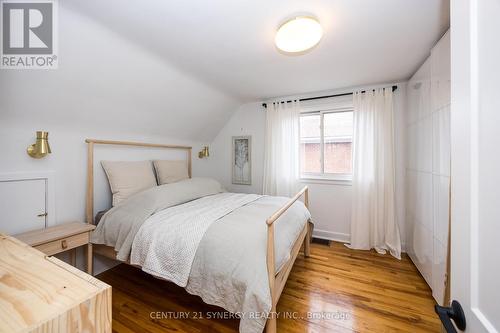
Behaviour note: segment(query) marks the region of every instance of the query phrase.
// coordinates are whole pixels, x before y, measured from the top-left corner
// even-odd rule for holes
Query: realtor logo
[[[33,1],[7,0],[0,0],[0,17],[2,21],[1,28],[1,58],[0,67],[3,69],[53,69],[57,68],[56,11],[57,7],[56,0],[37,0]]]

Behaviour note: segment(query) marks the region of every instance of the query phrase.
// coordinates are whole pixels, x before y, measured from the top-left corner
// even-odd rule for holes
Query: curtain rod
[[[349,92],[351,93],[344,93],[331,95],[312,97],[299,99],[299,101],[304,101],[320,99],[336,97],[344,96],[353,95],[353,92]],[[393,92],[399,88],[395,85],[392,86],[392,90]],[[267,103],[262,103],[263,108],[267,108]],[[285,102],[288,103],[292,102],[292,100],[289,100]],[[367,91],[361,91],[361,93],[365,93]]]

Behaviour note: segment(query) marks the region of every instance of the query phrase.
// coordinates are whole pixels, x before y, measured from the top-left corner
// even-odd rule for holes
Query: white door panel
[[[466,333],[500,332],[500,289],[497,284],[500,279],[500,249],[498,245],[500,238],[500,157],[499,151],[500,139],[500,97],[498,93],[500,73],[500,44],[498,36],[500,29],[500,0],[452,0],[452,109],[451,113],[452,161],[451,178],[452,182],[451,279],[451,297],[460,302],[464,310],[467,322]]]
[[[11,235],[27,231],[46,227],[47,216],[37,216],[46,212],[46,191],[47,185],[45,179],[37,179],[29,180],[0,181],[0,210],[2,214],[0,218],[0,232]]]
[[[432,293],[434,298],[439,304],[443,304],[443,300],[445,293],[446,269],[447,247],[446,245],[442,243],[436,238],[434,238],[433,251],[432,278]]]
[[[449,219],[449,202],[450,128],[450,92],[450,35],[447,31],[432,49],[430,56],[411,78],[408,85],[407,161],[406,184],[407,235],[406,246],[409,255],[433,291],[433,295],[439,304],[443,303],[445,284],[447,249],[443,244],[447,244]]]
[[[473,303],[477,309],[496,330],[500,330],[500,314],[498,281],[500,281],[500,248],[498,244],[500,237],[500,207],[499,203],[500,175],[500,156],[499,152],[500,136],[500,105],[498,92],[500,87],[499,81],[500,69],[500,42],[499,38],[500,26],[500,0],[476,0],[478,5],[477,19],[478,27],[477,36],[478,54],[477,97],[478,119],[477,161],[478,187],[477,191],[476,240],[473,245],[477,246],[476,258],[477,272],[473,264],[472,271],[478,288],[475,292]]]
[[[414,253],[409,253],[410,257],[417,267],[418,267],[421,274],[429,285],[432,285],[432,274],[433,252],[433,242],[432,231],[424,227],[422,223],[415,222],[413,226],[412,235],[412,242],[410,245]]]

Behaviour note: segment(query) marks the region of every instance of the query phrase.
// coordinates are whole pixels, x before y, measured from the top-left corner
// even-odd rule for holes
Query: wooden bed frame
[[[309,209],[309,199],[307,186],[305,186],[281,208],[279,209],[266,220],[267,228],[267,267],[272,306],[266,326],[266,333],[274,333],[278,330],[276,326],[277,318],[276,307],[294,263],[302,246],[304,249],[304,256],[309,258],[310,252],[310,245],[312,230],[310,221],[308,221],[293,245],[290,259],[284,264],[278,274],[275,273],[275,254],[274,231],[274,224],[293,204],[296,201],[302,196],[304,196],[304,204]],[[94,145],[115,145],[157,148],[162,148],[186,151],[187,155],[188,169],[188,174],[191,179],[192,173],[192,147],[186,146],[118,141],[87,139],[84,141],[88,144],[87,169],[86,220],[88,224],[94,224]],[[116,252],[113,247],[97,244],[93,244],[94,253],[116,260]]]

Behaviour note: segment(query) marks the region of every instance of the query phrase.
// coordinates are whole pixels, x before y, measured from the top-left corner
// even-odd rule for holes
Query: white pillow
[[[107,175],[113,197],[112,205],[115,206],[134,194],[157,185],[151,161],[100,161]]]
[[[153,162],[156,173],[158,180],[158,185],[162,185],[177,182],[189,178],[187,162],[183,160],[155,160]]]

